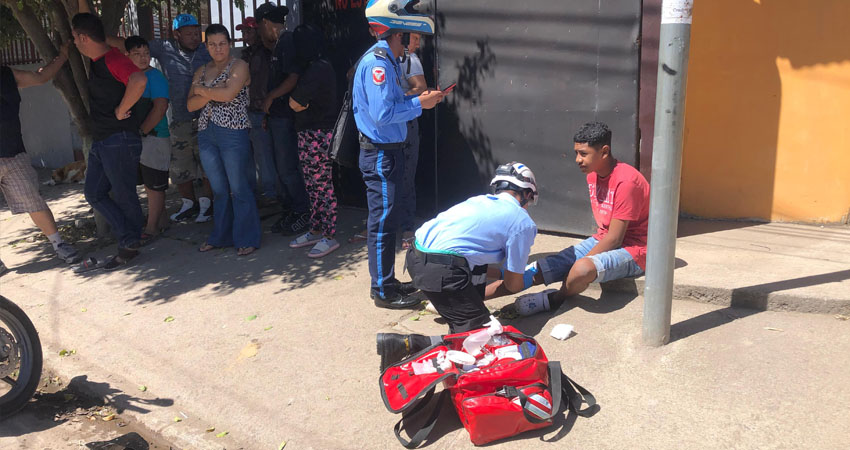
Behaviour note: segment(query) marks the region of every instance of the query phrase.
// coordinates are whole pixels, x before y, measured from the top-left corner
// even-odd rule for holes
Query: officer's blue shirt
[[[415,233],[416,242],[421,250],[436,252],[450,252],[465,257],[471,267],[487,264],[495,264],[504,262],[507,270],[516,273],[524,273],[530,251],[537,233],[536,225],[526,211],[510,193],[504,192],[497,195],[482,195],[473,197],[441,213],[435,218],[422,225]]]
[[[417,96],[405,96],[400,83],[400,69],[393,54],[385,40],[380,40],[366,52],[355,72],[353,86],[353,110],[356,124],[359,131],[375,143],[399,143],[405,141],[407,132],[407,122],[421,115],[421,104]],[[387,54],[386,58],[377,55],[372,51],[377,47],[385,49]]]

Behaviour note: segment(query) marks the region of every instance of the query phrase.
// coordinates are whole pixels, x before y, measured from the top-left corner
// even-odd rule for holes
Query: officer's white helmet
[[[420,12],[425,10],[426,6],[431,1],[411,0],[369,0],[365,10],[365,14],[371,28],[378,39],[382,39],[394,33],[417,33],[431,36],[434,32],[434,22],[428,15]]]
[[[500,165],[496,170],[495,175],[490,184],[494,191],[511,190],[518,192],[522,192],[526,190],[531,190],[532,194],[532,204],[536,205],[538,200],[538,191],[535,177],[531,169],[519,162],[510,162],[512,163]]]

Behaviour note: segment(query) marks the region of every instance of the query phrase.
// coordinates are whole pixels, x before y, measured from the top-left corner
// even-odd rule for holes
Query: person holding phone
[[[410,283],[401,283],[394,274],[396,235],[403,217],[403,208],[399,203],[405,170],[404,150],[408,133],[407,122],[421,115],[423,109],[434,108],[444,95],[438,90],[426,90],[416,96],[406,96],[400,85],[401,70],[397,58],[408,44],[409,33],[433,34],[435,22],[428,16],[415,10],[419,0],[407,0],[402,7],[391,10],[389,6],[399,6],[395,0],[375,0],[366,7],[366,18],[379,40],[364,55],[355,71],[352,91],[355,121],[360,134],[361,150],[359,164],[367,190],[367,200],[369,212],[367,223],[368,231],[367,246],[371,283],[370,296],[377,307],[395,309],[416,307],[420,300],[410,296],[415,290]]]

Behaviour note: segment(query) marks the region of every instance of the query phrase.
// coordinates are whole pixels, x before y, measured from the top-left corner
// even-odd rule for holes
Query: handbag
[[[340,111],[333,129],[333,134],[329,152],[331,160],[336,161],[340,166],[352,168],[358,168],[360,147],[357,128],[353,111],[353,82],[356,75],[356,69],[363,57],[362,55],[354,65],[355,69],[354,74],[349,82],[348,89],[344,95]]]
[[[473,444],[481,445],[528,431],[551,426],[554,418],[566,408],[579,416],[590,417],[597,411],[595,396],[562,373],[560,363],[548,360],[543,350],[533,337],[525,335],[513,327],[505,325],[497,343],[495,337],[483,349],[483,357],[479,357],[475,365],[464,365],[452,362],[450,351],[462,351],[465,338],[482,330],[477,330],[445,336],[442,343],[436,344],[400,362],[390,366],[381,374],[379,381],[383,402],[391,413],[404,413],[394,428],[395,435],[403,446],[409,449],[416,447],[426,439],[446,401],[450,399]],[[415,431],[408,430],[410,441],[401,436],[402,423],[407,422],[421,422],[420,418],[430,402],[435,404],[421,428]],[[441,382],[444,388],[433,402],[436,386]],[[584,409],[579,409],[582,403],[588,404]]]

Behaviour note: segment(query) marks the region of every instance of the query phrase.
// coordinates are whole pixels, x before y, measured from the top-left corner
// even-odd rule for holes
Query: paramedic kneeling
[[[406,265],[416,287],[422,291],[449,325],[451,334],[481,328],[489,319],[490,313],[484,304],[485,298],[518,292],[524,289],[524,274],[530,250],[536,236],[537,228],[527,211],[528,205],[536,203],[538,195],[534,175],[527,166],[516,162],[499,166],[491,183],[494,194],[473,197],[445,211],[416,230],[414,246],[408,251]],[[485,290],[488,264],[504,263],[504,279],[494,283]]]

